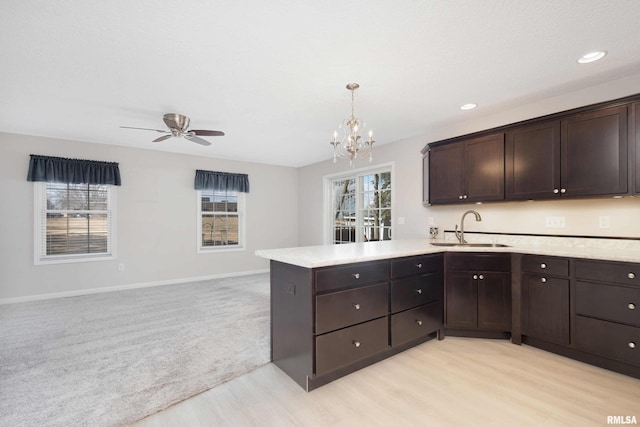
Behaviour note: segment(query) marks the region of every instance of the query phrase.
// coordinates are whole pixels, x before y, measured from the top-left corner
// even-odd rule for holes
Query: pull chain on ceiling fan
[[[121,128],[153,131],[166,134],[153,140],[153,142],[160,142],[168,139],[172,137],[182,137],[188,140],[204,146],[208,146],[212,143],[200,137],[201,136],[223,136],[226,134],[222,131],[210,130],[189,130],[190,118],[184,115],[173,113],[169,113],[163,115],[163,120],[169,129],[169,130],[152,129],[126,126],[121,126]]]

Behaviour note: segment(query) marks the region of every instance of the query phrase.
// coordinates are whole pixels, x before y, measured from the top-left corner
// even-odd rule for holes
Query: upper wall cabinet
[[[506,172],[505,179],[506,199],[533,199],[549,197],[560,194],[560,156],[561,152],[560,139],[560,133],[561,125],[558,119],[553,121],[515,128],[506,132],[505,163]]]
[[[627,106],[597,110],[568,117],[562,120],[551,120],[511,129],[506,132],[506,176],[506,199],[537,199],[563,197],[626,194],[628,189]]]
[[[428,172],[429,199],[432,204],[445,203],[461,203],[496,200],[504,200],[504,133],[498,133],[489,135],[460,140],[456,142],[435,147],[429,150],[428,157]]]
[[[632,115],[633,119],[632,123],[630,140],[632,145],[632,150],[635,154],[635,179],[634,194],[640,194],[640,102],[632,104]]]
[[[627,123],[627,106],[608,108],[569,117],[561,121],[561,183],[560,194],[568,196],[580,196],[624,194],[628,192],[628,146]]]

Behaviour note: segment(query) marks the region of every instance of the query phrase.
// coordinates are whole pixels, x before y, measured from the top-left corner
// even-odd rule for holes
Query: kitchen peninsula
[[[629,239],[582,238],[538,236],[468,234],[467,241],[501,243],[508,247],[451,247],[433,246],[428,239],[404,240],[290,248],[255,251],[257,255],[271,260],[271,314],[272,361],[307,391],[431,339],[454,335],[475,337],[510,338],[516,344],[525,343],[566,356],[640,378],[640,306],[640,266],[640,241]],[[461,264],[466,272],[454,271],[455,263]],[[458,313],[468,317],[459,321]]]

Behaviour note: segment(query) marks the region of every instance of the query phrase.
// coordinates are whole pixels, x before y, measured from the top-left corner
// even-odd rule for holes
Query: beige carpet
[[[267,363],[270,357],[269,278],[267,273],[240,277],[141,289],[0,306],[0,426],[118,426],[132,422]]]

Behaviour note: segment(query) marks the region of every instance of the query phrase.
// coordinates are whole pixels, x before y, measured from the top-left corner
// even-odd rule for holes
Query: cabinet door
[[[446,290],[446,326],[450,328],[475,329],[477,326],[478,303],[477,280],[473,278],[475,273],[464,271],[448,272],[445,286]]]
[[[505,152],[505,196],[507,200],[522,199],[535,199],[556,197],[560,196],[560,120],[548,122],[517,128],[506,133]]]
[[[478,274],[477,286],[478,298],[478,329],[484,329],[506,331],[511,331],[511,274],[500,272],[484,272]]]
[[[504,134],[500,133],[467,140],[466,139],[465,146],[464,178],[465,184],[465,191],[463,197],[467,201],[477,201],[500,200],[504,199]]]
[[[460,201],[464,192],[463,183],[463,153],[464,143],[454,143],[433,148],[429,152],[429,195],[431,203],[439,203],[456,202]]]
[[[565,345],[569,345],[569,280],[565,279],[553,278],[531,274],[524,274],[522,278],[522,320],[523,334],[549,342]]]
[[[561,155],[562,159],[561,174],[561,192],[568,196],[622,194],[628,191],[628,175],[627,106],[622,107],[609,108],[578,115],[562,120],[561,139]]]
[[[632,108],[633,114],[632,136],[630,140],[633,145],[633,150],[630,152],[635,152],[635,194],[640,194],[640,102],[633,104]]]

